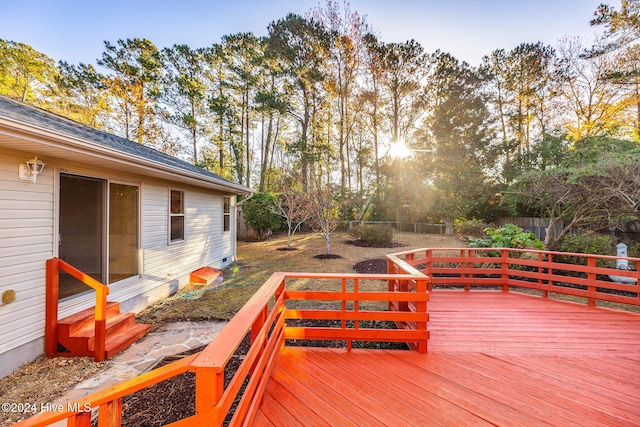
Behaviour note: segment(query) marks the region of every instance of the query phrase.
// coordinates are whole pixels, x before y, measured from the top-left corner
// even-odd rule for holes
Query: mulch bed
[[[153,427],[162,426],[190,416],[195,415],[195,374],[187,372],[124,397],[123,402],[123,412],[122,427]],[[236,352],[230,360],[225,369],[225,387],[229,384],[250,346],[249,335],[241,343]],[[164,358],[155,368],[163,366],[192,354],[202,351],[207,346],[202,346],[186,352]],[[229,424],[233,411],[224,422],[225,426]],[[232,411],[237,403],[235,401]]]
[[[357,272],[363,274],[387,274],[387,258],[379,258],[377,259],[370,259],[356,263],[352,268]]]
[[[343,258],[339,255],[335,254],[321,254],[319,255],[315,255],[314,258],[319,259],[336,259]]]

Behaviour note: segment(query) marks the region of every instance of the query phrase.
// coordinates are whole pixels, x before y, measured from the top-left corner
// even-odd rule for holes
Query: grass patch
[[[153,305],[138,315],[138,321],[151,324],[154,329],[164,323],[180,321],[229,320],[274,272],[356,273],[353,267],[358,263],[373,258],[382,258],[394,250],[387,248],[376,248],[353,246],[350,242],[351,236],[346,233],[334,233],[332,237],[332,253],[341,257],[333,259],[314,258],[325,253],[325,241],[318,233],[297,234],[293,244],[295,251],[284,251],[278,250],[286,245],[286,235],[274,235],[262,242],[238,242],[236,263],[223,270],[223,280],[218,287],[204,289],[200,287],[188,286],[172,297]],[[451,236],[415,234],[411,233],[395,233],[393,242],[403,245],[406,250],[430,247],[459,247],[464,245],[458,238]],[[309,280],[293,280],[286,285],[291,289],[317,289],[317,285],[310,284]],[[366,283],[362,282],[361,289],[375,289],[381,286],[386,290],[386,282]],[[323,281],[323,286],[338,287],[337,283],[329,284]],[[367,307],[367,303],[362,303],[361,308]]]

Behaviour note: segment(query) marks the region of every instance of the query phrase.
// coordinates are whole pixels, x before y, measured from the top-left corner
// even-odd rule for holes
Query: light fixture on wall
[[[43,171],[45,164],[40,160],[36,157],[26,162],[26,164],[19,164],[19,179],[29,181],[35,183],[38,175]]]

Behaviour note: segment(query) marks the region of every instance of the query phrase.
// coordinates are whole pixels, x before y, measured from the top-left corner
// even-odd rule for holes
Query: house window
[[[223,196],[223,231],[225,232],[229,232],[230,230],[231,216],[231,198],[228,196]]]
[[[169,239],[172,242],[184,240],[185,232],[184,196],[184,191],[174,190],[170,190],[170,202],[169,229],[170,234]]]

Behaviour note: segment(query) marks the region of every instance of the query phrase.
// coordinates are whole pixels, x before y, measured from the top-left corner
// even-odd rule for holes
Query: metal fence
[[[413,222],[378,221],[337,221],[333,224],[337,225],[336,231],[348,231],[354,227],[360,225],[381,225],[391,227],[400,232],[410,232],[422,234],[444,234],[444,224],[437,224]]]

